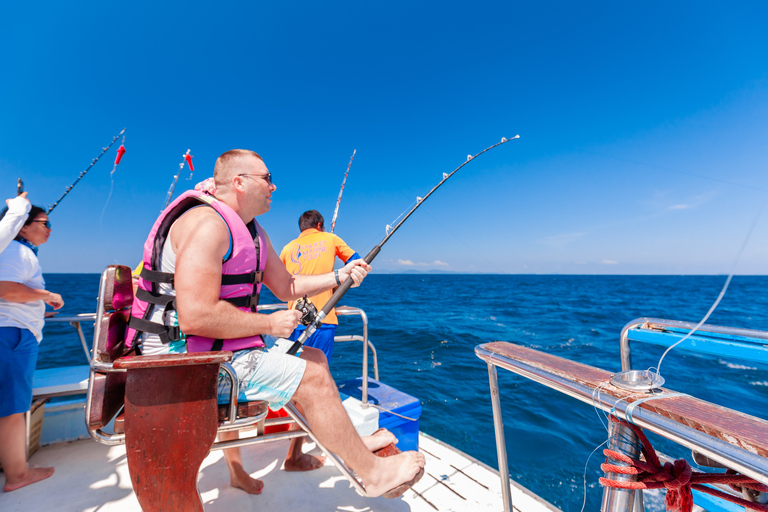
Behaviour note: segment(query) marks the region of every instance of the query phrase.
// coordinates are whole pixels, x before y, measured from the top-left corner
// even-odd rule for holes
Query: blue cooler
[[[392,414],[379,409],[379,428],[386,428],[399,439],[397,446],[401,451],[418,450],[419,418],[422,411],[420,400],[369,377],[368,382],[368,402],[397,414]],[[350,396],[362,401],[362,377],[343,382],[339,387],[342,400]]]

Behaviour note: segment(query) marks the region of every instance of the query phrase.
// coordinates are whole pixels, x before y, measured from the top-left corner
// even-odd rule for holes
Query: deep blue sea
[[[360,288],[350,290],[341,304],[363,308],[369,317],[369,337],[377,349],[381,381],[420,398],[423,406],[419,429],[497,468],[487,366],[473,354],[476,344],[499,340],[514,342],[611,371],[620,371],[619,334],[625,323],[644,316],[699,322],[716,298],[726,278],[720,276],[428,275],[370,275]],[[499,374],[510,471],[513,478],[565,511],[580,511],[584,495],[582,477],[590,452],[607,437],[594,408],[500,369]],[[662,371],[667,387],[768,420],[768,367],[737,361],[727,361],[673,350],[664,360]],[[768,276],[737,276],[708,324],[768,330]],[[98,285],[97,274],[45,274],[48,289],[61,293],[66,302],[62,315],[94,311]],[[86,357],[69,324],[50,324],[45,328],[38,368],[86,363]],[[331,366],[337,381],[360,376],[362,348],[359,342],[337,343]],[[603,457],[598,452],[587,465],[587,510],[598,510],[602,491],[597,482]],[[656,365],[662,349],[635,344],[632,351],[635,368],[642,369]],[[343,317],[337,334],[359,334],[361,323],[358,317]],[[654,447],[674,456],[686,455],[685,450],[653,436]],[[277,302],[267,290],[261,303]],[[86,335],[89,342],[93,332],[89,325]]]

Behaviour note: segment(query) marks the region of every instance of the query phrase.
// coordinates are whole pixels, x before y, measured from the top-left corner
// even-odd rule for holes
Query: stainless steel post
[[[503,423],[501,409],[497,373],[495,365],[488,363],[489,382],[491,395],[497,451],[503,503],[505,512],[513,512],[513,507],[510,486],[509,470],[508,466]]]
[[[636,458],[640,457],[639,440],[632,429],[611,420],[609,424],[609,436],[608,449]],[[633,512],[636,490],[630,490],[605,487],[601,508],[601,512]],[[633,475],[626,475],[610,472],[605,475],[606,479],[621,481],[633,481],[637,478]],[[628,464],[615,460],[610,463],[619,466],[628,466]]]

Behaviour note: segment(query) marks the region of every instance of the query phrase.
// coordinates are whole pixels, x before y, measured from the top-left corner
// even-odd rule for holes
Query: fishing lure
[[[191,150],[189,148],[183,156],[184,161],[179,164],[179,172],[175,175],[171,185],[168,191],[165,203],[161,211],[165,210],[165,209],[170,203],[179,177],[184,167],[186,161],[190,168],[190,175],[188,179],[192,179],[192,174],[194,170],[192,163],[192,159],[193,155],[189,154]]]

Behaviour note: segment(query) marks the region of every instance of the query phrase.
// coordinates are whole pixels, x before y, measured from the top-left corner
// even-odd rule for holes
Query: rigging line
[[[103,147],[101,153],[96,158],[92,159],[91,163],[85,170],[81,172],[76,180],[69,186],[65,190],[64,194],[52,205],[50,205],[46,213],[50,214],[53,210],[84,176],[112,146],[119,138],[119,137],[125,133],[126,129],[124,128],[115,136],[113,138],[111,142],[107,147]]]
[[[519,134],[509,139],[502,137],[501,141],[493,145],[488,147],[475,155],[468,155],[467,160],[455,169],[449,174],[443,173],[443,179],[428,192],[423,198],[417,196],[417,204],[404,216],[402,220],[389,231],[383,240],[367,254],[363,261],[369,265],[380,252],[383,246],[412,214],[445,182],[468,163],[483,154],[500,145],[519,138]],[[353,285],[353,279],[346,279],[336,290],[313,320],[289,349],[286,354],[294,355],[304,343],[322,323],[331,310],[335,307],[340,300]]]
[[[714,311],[724,296],[735,273],[736,268],[741,257],[750,239],[758,221],[768,201],[768,195],[761,205],[750,226],[743,242],[734,260],[729,274],[724,285],[717,298],[701,321],[689,332],[681,339],[666,349],[662,355],[656,367],[656,375],[659,376],[661,375],[660,371],[663,360],[669,351],[687,339],[700,328]]]
[[[335,225],[340,205],[340,203],[349,171],[351,167],[354,157],[356,153],[356,149],[354,149],[344,176],[338,197],[336,204],[334,213],[332,219],[330,232],[334,234]]]

